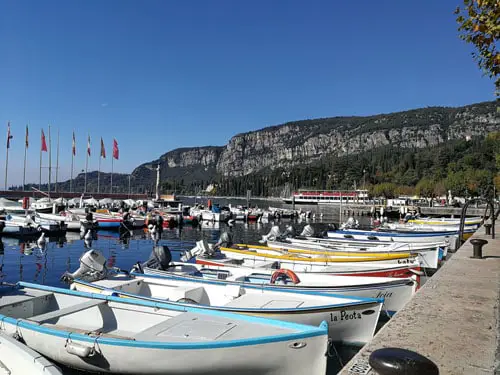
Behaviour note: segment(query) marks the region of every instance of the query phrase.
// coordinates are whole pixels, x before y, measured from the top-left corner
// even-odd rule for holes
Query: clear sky
[[[168,150],[186,146],[224,145],[235,134],[294,120],[343,115],[365,115],[436,105],[457,106],[494,99],[494,83],[483,76],[470,56],[471,48],[459,39],[453,11],[462,0],[383,1],[205,0],[42,0],[0,0],[0,128],[5,135],[7,121],[11,121],[12,133],[9,168],[9,183],[21,183],[25,124],[30,123],[30,146],[28,154],[28,181],[37,182],[41,128],[51,124],[54,163],[57,128],[60,132],[60,179],[70,176],[71,134],[74,128],[77,138],[76,172],[84,169],[87,132],[91,135],[93,149],[88,170],[97,170],[100,136],[104,138],[108,156],[102,163],[102,170],[110,171],[112,137],[120,144],[120,160],[115,161],[115,171],[128,172],[141,163],[155,159]],[[0,185],[3,189],[6,135],[1,138]]]

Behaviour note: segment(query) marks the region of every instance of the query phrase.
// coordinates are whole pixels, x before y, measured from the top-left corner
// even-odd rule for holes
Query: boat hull
[[[329,338],[335,342],[352,345],[363,345],[373,338],[381,310],[382,305],[377,301],[370,300],[365,302],[357,302],[338,306],[328,305],[320,308],[316,307],[304,308],[299,309],[286,307],[286,303],[282,296],[277,295],[276,300],[270,301],[263,299],[264,306],[260,309],[253,306],[247,308],[236,299],[228,304],[221,306],[195,305],[197,308],[241,314],[314,326],[318,326],[324,321],[328,323]],[[187,285],[199,287],[205,285],[215,284],[211,281],[205,280],[194,280],[177,276],[147,275],[140,275],[135,275],[140,279],[152,281],[151,289],[158,285],[170,285],[179,281],[182,285]],[[94,293],[107,292],[97,286],[99,282],[94,285],[75,280],[71,287],[79,291]],[[120,287],[113,288],[119,297],[134,298],[152,301],[165,302],[169,300],[169,295],[154,298],[126,293],[120,295]],[[305,297],[307,301],[314,298],[314,294],[318,295],[318,292],[311,291],[303,296],[298,292],[296,297],[293,290],[285,290],[291,301]],[[285,302],[283,307],[276,309],[264,307],[269,303],[279,304]],[[248,289],[259,289],[264,294],[276,294],[269,288],[267,293],[258,286],[247,286]],[[219,282],[214,285],[228,285],[223,282]],[[126,292],[126,286],[122,286],[124,292]],[[182,303],[178,304],[187,305]]]
[[[324,336],[314,337],[302,341],[307,344],[299,350],[293,348],[294,342],[266,343],[259,345],[232,347],[221,349],[189,349],[189,345],[184,349],[156,348],[152,345],[135,341],[133,346],[108,344],[105,340],[90,337],[86,339],[67,333],[42,327],[17,327],[13,324],[5,323],[5,329],[8,334],[19,333],[28,346],[57,362],[73,368],[89,371],[103,373],[156,375],[184,375],[196,373],[209,375],[258,374],[274,375],[291,373],[304,374],[322,374],[326,373],[325,344]],[[81,358],[66,351],[68,342],[75,346],[96,348],[97,354],[89,358]]]

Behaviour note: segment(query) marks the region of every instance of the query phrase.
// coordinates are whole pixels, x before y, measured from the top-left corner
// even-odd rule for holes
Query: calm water
[[[50,238],[45,251],[38,249],[34,243],[26,243],[10,238],[1,238],[0,247],[0,281],[14,283],[20,280],[30,282],[62,287],[68,286],[60,281],[60,276],[66,271],[73,271],[79,266],[79,258],[86,249],[78,233],[68,233],[64,238]],[[180,251],[192,248],[197,240],[204,238],[211,242],[217,241],[222,231],[231,231],[235,242],[254,243],[258,241],[262,235],[268,233],[272,225],[279,224],[282,229],[291,224],[299,232],[308,222],[319,231],[326,229],[327,224],[334,221],[338,221],[338,210],[334,211],[333,207],[316,206],[302,207],[317,213],[317,218],[322,211],[323,215],[322,220],[296,221],[284,220],[274,223],[236,223],[230,227],[224,224],[214,223],[204,223],[200,226],[194,227],[187,225],[181,228],[164,230],[160,244],[168,246],[172,251],[173,259],[178,260]],[[92,247],[102,252],[108,260],[108,266],[114,266],[128,270],[137,262],[147,260],[154,244],[143,230],[137,230],[130,236],[122,237],[116,232],[99,231]],[[344,363],[357,352],[357,348],[337,348]],[[330,360],[328,374],[335,374],[340,367],[339,360],[335,358]],[[73,370],[65,369],[66,374],[84,374]],[[265,202],[261,207],[266,207],[265,204],[275,206],[279,204]],[[360,221],[369,219],[360,217]]]

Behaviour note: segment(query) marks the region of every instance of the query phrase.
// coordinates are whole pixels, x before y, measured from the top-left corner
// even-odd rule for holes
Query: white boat
[[[368,190],[343,190],[345,191],[337,190],[333,191],[333,190],[328,191],[322,190],[300,190],[296,192],[293,192],[291,197],[283,198],[284,203],[307,204],[341,204],[364,203],[368,198]]]
[[[10,221],[11,223],[23,226],[33,227],[37,229],[38,231],[56,235],[57,234],[63,234],[67,231],[67,226],[65,222],[57,221],[52,220],[43,218],[37,215],[37,213],[33,213],[32,215],[23,216],[19,215],[9,215],[6,217],[6,221]]]
[[[458,232],[453,231],[447,232],[419,232],[415,231],[407,232],[385,231],[348,229],[348,230],[327,231],[327,237],[337,239],[351,239],[361,241],[367,240],[372,241],[378,241],[401,242],[408,243],[449,242],[452,249],[456,249],[458,245]],[[473,231],[465,231],[466,234],[472,235]]]
[[[19,203],[14,201],[9,200],[5,198],[0,198],[0,212],[6,213],[9,214],[24,214],[27,210],[23,209],[22,204]]]
[[[267,241],[267,246],[278,249],[284,249],[290,252],[305,252],[314,253],[319,255],[338,254],[389,254],[404,254],[409,253],[417,256],[420,266],[425,268],[434,269],[438,268],[442,259],[446,256],[448,245],[445,243],[423,243],[419,244],[401,243],[392,243],[378,244],[378,246],[351,246],[343,244],[334,244],[326,242],[317,242],[308,240],[294,239],[288,239],[281,241]]]
[[[205,221],[224,222],[228,221],[230,218],[230,213],[226,211],[223,210],[219,212],[214,212],[210,210],[202,210],[201,213],[201,219]]]
[[[177,262],[171,262],[166,270],[144,267],[143,270],[144,274],[162,276],[175,274],[194,280],[204,279],[214,283],[227,285],[256,286],[265,290],[280,290],[300,292],[316,292],[347,296],[384,299],[383,313],[391,316],[405,305],[413,296],[419,285],[419,276],[404,278],[376,277],[341,276],[299,272],[291,272],[281,269],[277,270],[269,269],[255,269],[243,267],[208,266],[197,264]]]
[[[61,375],[63,374],[59,368],[41,355],[7,334],[0,332],[0,373],[7,375]]]
[[[64,212],[57,214],[37,213],[37,216],[41,218],[46,220],[50,220],[58,222],[63,222],[66,224],[67,230],[72,231],[80,231],[81,227],[81,220],[79,216],[75,214],[68,211],[69,212]]]
[[[36,227],[32,226],[9,221],[10,220],[0,220],[0,235],[19,237],[31,236],[35,236],[40,235],[40,231]]]
[[[254,268],[284,268],[301,272],[340,273],[357,273],[366,277],[366,272],[372,271],[378,273],[373,276],[394,276],[384,272],[395,268],[405,268],[420,269],[419,262],[417,257],[405,256],[392,256],[391,259],[384,259],[379,257],[380,261],[371,258],[353,257],[347,257],[334,259],[333,257],[316,257],[291,254],[283,254],[276,250],[277,254],[270,254],[270,252],[261,252],[252,249],[222,248],[218,250],[214,250],[214,245],[208,243],[203,240],[197,242],[196,246],[192,249],[187,251],[182,255],[181,260],[186,261],[195,257],[198,264],[211,265],[239,265]],[[403,270],[403,273],[408,275],[407,271]]]
[[[172,375],[195,373],[210,375],[255,374],[265,374],[274,375],[292,373],[307,374],[322,374],[326,373],[327,328],[325,323],[317,327],[203,309],[149,301],[125,299],[27,283],[20,282],[3,294],[0,300],[0,329],[10,335],[17,333],[29,347],[57,362],[80,370],[123,374]]]
[[[31,203],[30,208],[32,210],[39,212],[49,213],[53,212],[54,205],[57,204],[52,199],[47,197],[43,197]]]
[[[291,290],[273,290],[250,284],[244,285],[215,282],[205,279],[186,278],[176,275],[146,275],[133,273],[131,278],[123,275],[113,276],[91,283],[76,279],[72,285],[72,289],[93,293],[97,292],[106,293],[117,292],[119,297],[143,299],[160,302],[174,302],[182,306],[196,305],[202,309],[230,312],[317,326],[324,321],[328,322],[329,336],[332,341],[355,345],[365,344],[373,337],[381,310],[383,299],[363,298],[331,295],[313,291],[306,293],[295,292]]]

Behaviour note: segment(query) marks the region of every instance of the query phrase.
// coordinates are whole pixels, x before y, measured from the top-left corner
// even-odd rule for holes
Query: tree
[[[464,8],[456,8],[457,20],[459,26],[458,30],[463,33],[459,36],[467,42],[473,44],[477,50],[471,54],[486,75],[495,80],[496,91],[496,95],[500,97],[500,53],[497,46],[500,35],[500,5],[498,0],[464,0]]]

